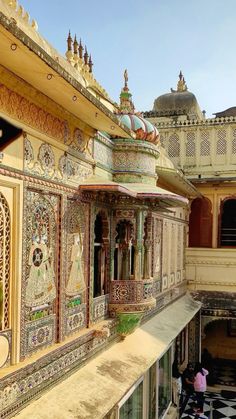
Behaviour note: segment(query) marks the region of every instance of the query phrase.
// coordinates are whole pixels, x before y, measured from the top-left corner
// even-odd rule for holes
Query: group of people
[[[174,361],[172,369],[172,373],[173,379],[177,380],[182,383],[182,388],[180,392],[178,392],[182,394],[182,390],[186,391],[185,392],[187,397],[191,396],[191,395],[195,394],[196,400],[196,406],[194,409],[198,414],[203,413],[204,399],[204,392],[205,394],[207,384],[206,377],[208,374],[208,370],[205,369],[200,362],[196,362],[195,366],[191,363],[188,364],[182,375],[179,372],[177,366]]]

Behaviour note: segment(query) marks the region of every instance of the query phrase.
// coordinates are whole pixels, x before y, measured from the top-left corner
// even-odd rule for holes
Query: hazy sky
[[[201,109],[206,109],[208,118],[213,113],[236,105],[236,0],[99,0],[20,0],[20,4],[30,13],[31,17],[37,20],[40,32],[61,54],[65,53],[68,30],[77,35],[87,47],[93,58],[95,78],[102,84],[112,99],[118,102],[121,88],[123,84],[123,72],[127,67],[129,75],[129,85],[136,109],[140,111],[151,110],[155,98],[161,94],[169,92],[171,87],[175,88],[180,68],[185,77],[189,90],[196,95]]]

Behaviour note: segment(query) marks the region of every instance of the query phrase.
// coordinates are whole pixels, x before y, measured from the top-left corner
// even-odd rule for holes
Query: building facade
[[[188,245],[186,251],[186,277],[188,284],[188,289],[203,303],[201,319],[202,323],[202,348],[207,347],[214,358],[230,360],[235,358],[236,345],[235,332],[235,291],[236,287],[235,276],[236,261],[235,218],[236,192],[235,161],[236,127],[235,108],[230,108],[225,111],[215,114],[215,117],[207,119],[204,110],[201,114],[195,95],[188,91],[182,74],[180,72],[177,90],[156,99],[153,110],[145,114],[149,121],[156,125],[160,132],[162,145],[175,165],[197,189],[201,195],[191,201],[189,216],[189,222]],[[164,181],[167,176],[166,171],[159,171]]]
[[[0,146],[0,418],[8,418],[23,410],[18,417],[35,417],[126,418],[131,408],[135,418],[163,418],[171,408],[171,366],[175,355],[180,364],[199,359],[200,305],[187,292],[185,257],[185,247],[188,225],[188,199],[199,196],[197,189],[176,169],[160,144],[159,133],[155,126],[135,113],[128,85],[128,75],[125,71],[120,106],[116,106],[93,76],[91,55],[68,33],[66,58],[61,57],[38,33],[36,24],[16,1],[0,0],[0,127],[1,131]],[[165,170],[170,174],[164,185],[158,183],[158,171]]]

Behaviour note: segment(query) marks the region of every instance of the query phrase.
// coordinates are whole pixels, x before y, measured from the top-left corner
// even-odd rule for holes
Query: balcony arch
[[[191,211],[189,221],[189,247],[212,247],[212,206],[211,202],[208,198],[202,197],[204,198],[198,198],[194,199],[191,205]]]
[[[236,247],[236,197],[226,197],[221,203],[220,211],[219,228],[219,247]]]

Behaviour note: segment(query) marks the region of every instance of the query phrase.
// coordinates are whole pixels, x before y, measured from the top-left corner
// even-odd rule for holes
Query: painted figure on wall
[[[77,295],[82,292],[85,291],[86,286],[85,284],[83,264],[82,256],[83,252],[82,238],[80,234],[78,233],[77,233],[73,235],[74,237],[74,244],[72,245],[71,254],[71,261],[72,263],[70,271],[69,278],[66,289],[66,294],[69,296],[73,296]]]
[[[56,297],[55,274],[51,262],[50,254],[50,250],[46,243],[46,238],[43,234],[40,240],[36,235],[33,239],[33,243],[31,247],[29,258],[29,262],[30,268],[28,282],[26,288],[26,305],[30,307],[34,307],[42,305],[48,303],[52,302]]]

